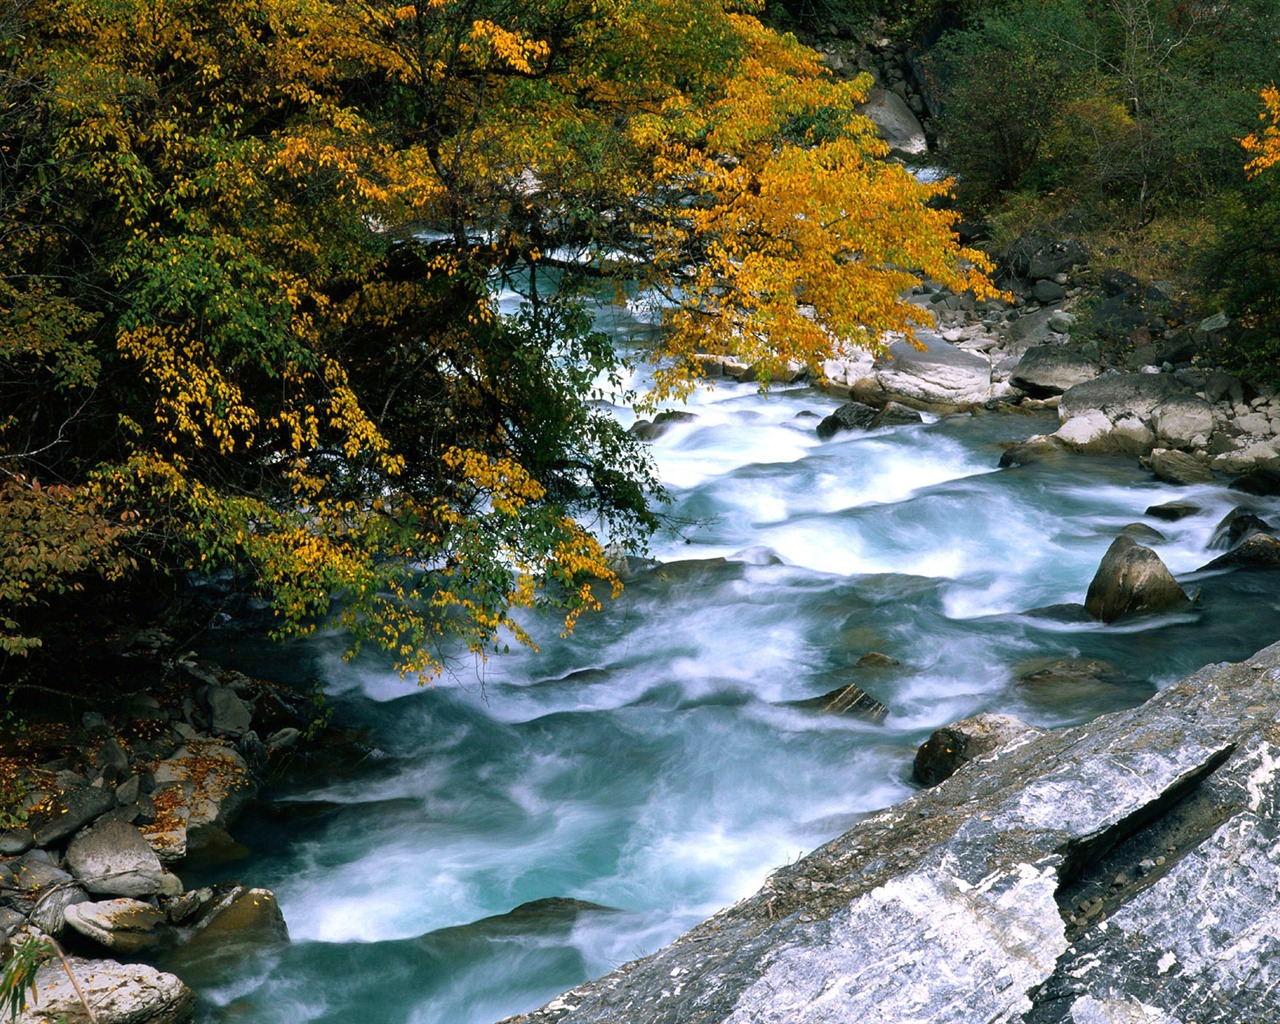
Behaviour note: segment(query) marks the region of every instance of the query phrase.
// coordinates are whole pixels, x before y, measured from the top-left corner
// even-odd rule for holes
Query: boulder
[[[1062,457],[1067,450],[1057,437],[1037,435],[1012,445],[1003,452],[998,464],[1001,469],[1021,465],[1029,465],[1043,461]]]
[[[1113,542],[1104,556],[1087,592],[1084,611],[1093,618],[1109,623],[1128,615],[1159,612],[1189,604],[1190,600],[1156,553],[1126,536],[1120,536]]]
[[[1140,541],[1149,541],[1157,543],[1166,541],[1167,537],[1159,531],[1147,524],[1135,522],[1126,525],[1119,530],[1120,535],[1127,536]]]
[[[1118,435],[1111,420],[1102,411],[1093,411],[1076,416],[1065,422],[1052,436],[1070,448],[1087,454],[1134,454],[1141,450],[1126,436]]]
[[[820,696],[791,702],[794,707],[859,718],[876,723],[883,721],[890,713],[887,707],[867,694],[855,684],[849,684]]]
[[[231,746],[204,741],[193,741],[156,765],[155,771],[157,817],[155,823],[142,829],[144,834],[162,860],[173,859],[174,846],[185,839],[185,852],[198,849],[205,843],[220,839],[231,822],[256,791],[244,759]]]
[[[252,708],[230,687],[211,687],[206,695],[210,713],[211,730],[215,735],[238,737],[250,729],[252,722]]]
[[[923,352],[903,341],[890,346],[889,358],[876,361],[875,380],[883,391],[889,394],[935,405],[963,406],[985,402],[991,395],[991,366],[987,358],[959,349],[940,339],[921,336],[927,347]]]
[[[1101,371],[1101,367],[1093,360],[1062,346],[1046,345],[1028,349],[1019,362],[1010,379],[1011,383],[1037,397],[1060,394],[1077,385],[1096,378]]]
[[[1168,502],[1150,506],[1145,510],[1145,514],[1166,522],[1175,522],[1197,514],[1202,511],[1201,506],[1186,502]]]
[[[1215,475],[1209,467],[1189,454],[1174,450],[1158,449],[1151,452],[1149,464],[1152,471],[1157,477],[1167,482],[1183,485],[1211,483],[1215,480]]]
[[[1203,399],[1193,395],[1182,395],[1162,402],[1152,410],[1151,419],[1152,427],[1158,439],[1175,447],[1204,446],[1214,429],[1213,408]]]
[[[508,1024],[678,1024],[826,1024],[867,1021],[966,1024],[977,1021],[1070,1024],[1270,1021],[1280,1019],[1280,900],[1280,863],[1274,853],[1280,830],[1280,726],[1274,713],[1280,658],[1279,644],[1240,665],[1212,665],[1156,694],[1139,707],[1000,747],[984,763],[858,823],[849,832],[772,874],[758,893],[722,911],[667,947],[563,994],[541,1009],[508,1020]]]
[[[1280,458],[1269,462],[1241,475],[1229,485],[1232,490],[1259,496],[1273,496],[1280,495]]]
[[[1268,523],[1246,508],[1237,507],[1231,510],[1216,526],[1208,544],[1209,549],[1227,550],[1234,547],[1251,534],[1258,533],[1273,533],[1273,528]]]
[[[124,965],[110,960],[89,960],[73,957],[67,961],[86,1000],[92,1008],[98,1024],[186,1024],[194,1017],[195,999],[193,992],[177,977],[141,964]],[[16,1018],[15,1024],[85,1024],[88,1020],[75,989],[61,962],[55,958],[41,966],[36,975],[35,984],[38,999]]]
[[[63,935],[65,928],[65,913],[68,907],[91,901],[89,895],[80,886],[60,886],[45,893],[37,902],[30,916],[31,923],[48,935],[59,938]]]
[[[204,908],[194,923],[186,944],[195,946],[210,945],[223,946],[231,944],[240,946],[270,944],[289,941],[288,929],[274,893],[267,889],[236,885],[229,891],[217,897]]]
[[[151,905],[132,898],[121,897],[107,901],[78,903],[66,907],[64,911],[65,924],[78,933],[119,954],[130,955],[155,947],[169,937],[166,914]]]
[[[1013,321],[1001,347],[1011,355],[1020,355],[1034,348],[1050,344],[1052,336],[1056,333],[1053,327],[1053,318],[1058,315],[1056,310],[1042,310],[1020,315]]]
[[[879,135],[888,145],[892,151],[909,156],[919,156],[927,152],[928,146],[924,131],[917,116],[911,110],[905,99],[891,90],[873,89],[869,94],[861,112],[875,124]]]
[[[820,438],[827,439],[840,432],[869,429],[879,412],[876,408],[857,402],[847,402],[823,419],[816,427],[817,434]]]
[[[49,861],[43,851],[32,850],[6,865],[12,874],[11,886],[22,892],[38,892],[53,886],[63,885],[73,881],[72,876]]]
[[[1233,548],[1202,567],[1200,571],[1205,571],[1232,568],[1274,568],[1280,565],[1280,540],[1266,533],[1252,533],[1246,537]]]
[[[1059,419],[1064,423],[1073,418],[1095,412],[1101,412],[1114,422],[1126,417],[1133,417],[1148,423],[1157,406],[1185,392],[1184,386],[1172,375],[1131,373],[1127,374],[1107,374],[1069,388],[1064,393],[1059,408]]]
[[[91,893],[138,897],[154,895],[161,890],[164,871],[156,854],[138,829],[117,820],[101,820],[90,828],[79,833],[68,847],[66,857],[69,868],[80,883]]]
[[[34,845],[34,838],[30,830],[22,827],[0,830],[0,856],[14,856],[24,853]]]
[[[877,413],[870,425],[870,429],[876,429],[886,427],[912,425],[924,422],[921,413],[896,402],[889,402]]]
[[[111,809],[116,805],[114,791],[108,787],[81,786],[59,794],[49,815],[34,828],[34,840],[37,846],[45,847],[60,842]]]
[[[1001,258],[1001,264],[1017,277],[1032,281],[1051,278],[1088,262],[1088,254],[1080,243],[1072,239],[1054,240],[1034,235],[1026,235],[1016,240],[1007,247]]]
[[[1040,280],[1035,282],[1032,291],[1033,296],[1038,303],[1047,304],[1059,301],[1065,298],[1065,290],[1062,286],[1051,280]]]
[[[1021,737],[1041,735],[1039,731],[1012,715],[983,713],[935,730],[927,741],[918,749],[913,762],[913,779],[924,786],[933,786],[952,776],[963,765]]]

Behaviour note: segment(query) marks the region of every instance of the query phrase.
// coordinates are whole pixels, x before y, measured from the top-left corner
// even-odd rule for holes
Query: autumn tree
[[[30,523],[0,540],[0,649],[20,654],[41,640],[32,608],[93,575],[235,568],[274,606],[282,633],[308,630],[336,604],[355,645],[376,642],[405,670],[429,677],[458,643],[481,653],[504,631],[524,639],[514,609],[558,608],[567,625],[617,583],[602,544],[639,544],[654,526],[655,477],[643,448],[591,400],[603,389],[622,392],[622,356],[593,326],[583,296],[630,281],[669,298],[658,389],[678,395],[694,383],[700,351],[734,351],[767,370],[781,360],[815,366],[841,345],[881,349],[886,331],[912,331],[917,313],[898,298],[917,272],[985,294],[984,258],[957,246],[950,216],[931,205],[946,186],[920,183],[893,163],[856,107],[867,84],[834,82],[813,52],[763,27],[742,5],[710,0],[367,0],[18,0],[2,15],[0,309],[0,459],[5,517]],[[514,288],[520,309],[503,311],[496,296]]]

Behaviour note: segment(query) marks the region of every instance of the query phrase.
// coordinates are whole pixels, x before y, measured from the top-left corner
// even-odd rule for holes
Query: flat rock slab
[[[138,829],[121,821],[105,819],[78,834],[67,849],[66,859],[73,875],[91,893],[134,897],[149,896],[160,892],[165,872],[156,854]]]
[[[1130,417],[1149,422],[1155,408],[1172,398],[1186,393],[1185,387],[1172,375],[1132,373],[1128,374],[1108,374],[1068,388],[1064,393],[1059,408],[1059,419],[1064,423],[1073,418],[1093,412],[1101,412],[1114,422]]]
[[[1280,841],[1280,724],[1275,713],[1280,685],[1280,644],[1239,665],[1211,665],[1131,710],[1009,744],[936,787],[865,820],[844,835],[774,874],[760,892],[711,918],[666,948],[566,993],[539,1010],[512,1020],[528,1024],[834,1024],[853,1021],[1047,1024],[1134,1020],[1223,1024],[1280,1019],[1280,864],[1273,852]]]
[[[65,924],[78,933],[119,954],[130,955],[155,946],[163,940],[167,921],[164,913],[151,905],[131,898],[123,897],[95,903],[76,903],[64,909]]]
[[[195,1001],[193,992],[175,976],[141,964],[122,965],[113,961],[69,958],[70,967],[99,1024],[187,1024],[194,1016]],[[55,960],[42,966],[36,976],[37,1003],[18,1015],[15,1024],[84,1024],[88,1018],[61,963]]]

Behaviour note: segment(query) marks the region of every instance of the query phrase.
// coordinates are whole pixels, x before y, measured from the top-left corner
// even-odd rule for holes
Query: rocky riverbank
[[[1280,644],[1238,665],[1211,665],[1129,711],[1102,717],[1086,726],[1051,732],[1001,725],[1003,745],[966,763],[947,781],[864,821],[842,836],[773,875],[760,892],[710,919],[664,949],[574,990],[510,1024],[778,1022],[1022,1020],[1032,1022],[1196,1021],[1205,1024],[1271,1020],[1280,1015],[1280,912],[1275,848],[1280,829],[1276,782],[1280,737],[1273,712],[1280,671]]]
[[[271,891],[239,885],[187,889],[177,874],[192,855],[208,860],[236,853],[227,827],[254,796],[266,774],[293,750],[307,719],[297,694],[176,652],[170,637],[150,629],[133,637],[123,654],[136,660],[138,679],[149,682],[143,691],[85,715],[77,725],[38,730],[19,745],[26,772],[11,782],[15,806],[3,808],[7,827],[0,831],[0,941],[13,949],[52,938],[72,956],[48,958],[35,977],[35,994],[17,1024],[87,1020],[80,997],[90,1004],[99,1024],[180,1024],[194,1013],[194,995],[180,979],[137,961],[180,946],[187,957],[205,951],[244,954],[288,939],[287,928]]]

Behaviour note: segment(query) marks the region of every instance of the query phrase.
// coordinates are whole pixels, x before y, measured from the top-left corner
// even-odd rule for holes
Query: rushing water
[[[1129,460],[1084,459],[997,471],[1001,443],[1052,427],[1045,419],[1006,415],[965,417],[819,441],[813,427],[838,401],[811,390],[781,390],[766,398],[731,382],[697,398],[695,421],[674,426],[653,449],[685,528],[658,541],[659,567],[636,574],[621,598],[562,642],[547,623],[542,654],[516,650],[420,691],[372,659],[346,666],[332,637],[279,653],[244,648],[216,653],[257,674],[322,678],[334,699],[337,721],[362,729],[378,753],[355,770],[292,785],[251,816],[238,833],[253,853],[214,872],[277,891],[294,941],[249,960],[179,965],[199,988],[206,1021],[482,1024],[536,1006],[565,988],[662,945],[710,913],[757,889],[769,871],[843,831],[866,813],[908,795],[911,754],[932,728],[983,709],[1012,712],[1041,725],[1072,723],[1138,703],[1159,686],[1209,661],[1241,658],[1274,638],[1280,574],[1239,573],[1187,578],[1203,562],[1212,528],[1241,497],[1218,487],[1175,488],[1155,481]],[[1065,612],[1027,613],[1081,600],[1101,556],[1121,526],[1146,521],[1166,537],[1152,546],[1202,599],[1187,612],[1104,627]],[[891,709],[877,724],[794,706],[853,681]],[[1115,669],[1105,680],[1036,688],[1018,678],[1056,656],[1106,659]],[[1204,510],[1175,524],[1144,517],[1146,507],[1175,499],[1195,502]],[[554,897],[588,901],[610,911],[548,903],[502,918],[520,904]],[[898,668],[857,668],[869,650],[899,659]],[[1280,504],[1253,500],[1253,506],[1280,522]]]

